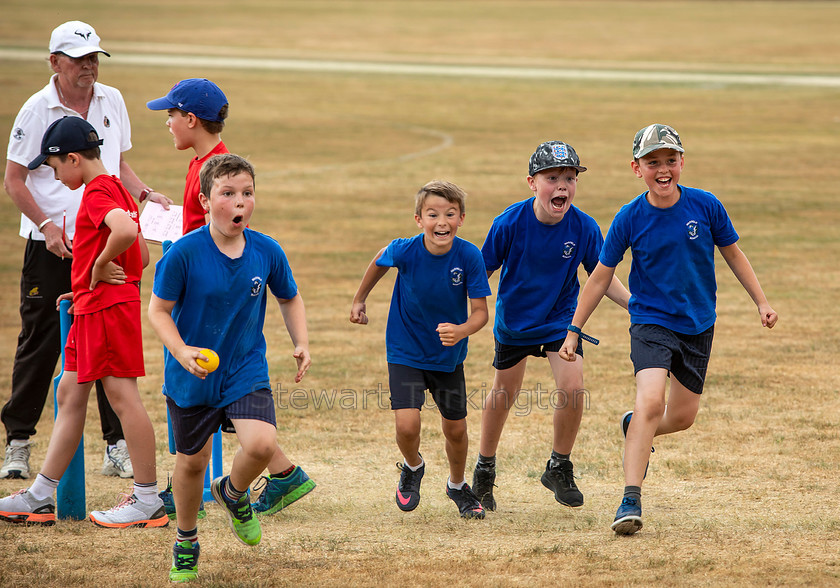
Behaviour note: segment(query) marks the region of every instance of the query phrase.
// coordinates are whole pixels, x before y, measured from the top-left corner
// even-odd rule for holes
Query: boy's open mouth
[[[444,238],[450,235],[451,232],[447,230],[448,231],[436,231],[435,230],[434,235],[439,238]]]
[[[552,206],[556,209],[562,209],[565,205],[567,201],[568,197],[563,196],[561,197],[555,197],[551,199]]]
[[[234,224],[239,224],[242,222],[243,218],[243,216],[241,215],[237,215],[232,219]]]

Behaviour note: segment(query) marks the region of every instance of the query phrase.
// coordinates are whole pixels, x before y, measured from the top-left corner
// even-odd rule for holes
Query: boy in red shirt
[[[196,155],[190,162],[185,184],[182,227],[185,234],[205,225],[210,216],[200,204],[199,195],[201,191],[199,174],[204,163],[216,155],[230,153],[220,138],[230,106],[222,90],[212,81],[202,78],[192,78],[178,81],[165,96],[148,102],[147,107],[152,111],[166,110],[168,115],[166,124],[178,150],[193,149]],[[273,458],[268,465],[269,476],[262,476],[254,490],[263,489],[257,501],[251,505],[258,515],[271,515],[288,506],[313,490],[316,485],[301,467],[294,465],[277,444]],[[162,495],[170,517],[175,517],[175,502],[168,487]]]
[[[83,432],[89,393],[95,380],[102,380],[107,395],[123,426],[135,473],[134,492],[111,510],[91,512],[90,518],[96,525],[113,528],[166,526],[168,521],[156,483],[155,441],[153,427],[139,396],[137,377],[144,376],[139,285],[144,265],[148,264],[148,251],[139,229],[137,206],[118,178],[108,175],[99,155],[100,138],[92,125],[80,117],[63,117],[49,126],[42,141],[41,154],[29,164],[29,170],[45,164],[53,168],[56,178],[73,190],[86,185],[77,218],[71,274],[74,320],[65,349],[65,370],[57,390],[58,412],[43,467],[31,487],[0,500],[0,518],[8,521],[50,525],[55,523],[55,501],[52,495],[72,458]]]

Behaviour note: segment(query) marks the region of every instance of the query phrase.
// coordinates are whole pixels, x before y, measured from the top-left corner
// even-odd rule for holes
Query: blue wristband
[[[599,345],[599,340],[584,333],[583,333],[581,329],[570,323],[567,327],[567,331],[575,333],[581,338],[595,345]]]

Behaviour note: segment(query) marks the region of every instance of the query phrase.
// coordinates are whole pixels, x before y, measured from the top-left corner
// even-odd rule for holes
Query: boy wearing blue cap
[[[0,500],[0,518],[12,522],[50,525],[55,523],[55,501],[52,495],[72,458],[83,432],[89,392],[95,380],[101,380],[110,401],[122,424],[134,468],[135,480],[133,493],[111,510],[91,512],[90,518],[96,525],[114,528],[167,526],[168,521],[162,501],[157,494],[154,429],[139,396],[137,378],[144,375],[139,283],[149,256],[139,228],[137,206],[118,178],[108,174],[98,152],[102,141],[91,124],[79,117],[63,117],[49,126],[42,141],[41,154],[28,165],[30,170],[46,164],[54,170],[55,177],[72,190],[86,185],[77,216],[71,273],[74,321],[65,346],[65,370],[57,390],[58,412],[43,467],[31,487]]]
[[[213,82],[204,78],[183,79],[175,84],[166,96],[147,102],[149,110],[167,110],[168,116],[166,124],[173,137],[175,147],[180,150],[193,149],[196,155],[190,162],[185,183],[182,228],[183,235],[203,226],[209,221],[209,215],[202,206],[199,197],[201,192],[200,172],[205,162],[215,155],[230,153],[220,137],[229,111],[228,101],[222,90]],[[278,445],[274,456],[268,466],[269,476],[261,476],[262,490],[258,499],[252,506],[258,515],[271,515],[288,506],[312,491],[316,485],[302,468],[293,464]],[[169,488],[162,494],[169,516],[175,517],[175,504]]]
[[[714,262],[715,246],[755,303],[763,326],[772,328],[779,317],[770,306],[749,261],[737,244],[738,236],[721,202],[712,193],[678,184],[684,165],[684,152],[679,135],[671,126],[654,123],[638,131],[634,139],[631,167],[635,175],[643,180],[649,189],[621,208],[611,224],[597,265],[584,288],[560,355],[571,362],[581,329],[601,299],[628,247],[633,257],[630,273],[631,359],[634,365],[637,391],[634,410],[624,414],[620,424],[626,440],[624,461],[625,493],[611,528],[616,534],[629,535],[641,530],[641,492],[654,437],[687,429],[694,423],[704,385],[714,334],[716,291]]]
[[[574,480],[573,467],[570,457],[580,425],[586,396],[583,386],[583,348],[578,345],[571,364],[561,361],[558,353],[577,302],[579,265],[589,273],[595,268],[603,240],[596,221],[573,205],[579,173],[586,171],[574,149],[563,141],[550,141],[540,144],[530,158],[527,182],[534,196],[509,207],[494,220],[482,249],[488,277],[501,267],[496,308],[494,365],[496,369],[493,385],[484,402],[479,456],[474,470],[473,488],[487,510],[496,510],[494,494],[496,452],[506,419],[521,390],[528,356],[548,357],[556,386],[549,403],[554,406],[552,451],[541,479],[543,485],[554,492],[556,501],[567,507],[583,506],[583,497]],[[614,278],[607,295],[625,309],[630,293]]]

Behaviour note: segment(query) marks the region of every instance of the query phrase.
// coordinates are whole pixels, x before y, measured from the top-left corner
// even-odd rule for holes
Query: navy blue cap
[[[66,116],[53,122],[47,129],[42,139],[40,154],[28,164],[28,170],[34,170],[43,164],[49,156],[77,152],[94,148],[103,144],[103,140],[99,138],[98,134],[94,127],[86,120],[75,116]]]
[[[227,98],[219,87],[210,80],[203,78],[192,78],[182,80],[175,84],[166,96],[147,102],[147,107],[151,110],[167,110],[171,108],[177,108],[186,112],[191,112],[199,118],[211,122],[220,122],[224,119],[219,117],[219,112],[228,102]]]

